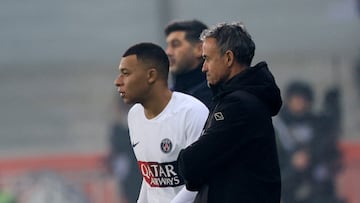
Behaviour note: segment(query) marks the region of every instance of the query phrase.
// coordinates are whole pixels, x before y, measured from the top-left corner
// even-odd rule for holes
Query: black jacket
[[[174,86],[172,90],[192,95],[204,103],[209,109],[211,108],[212,98],[212,94],[211,90],[207,85],[206,76],[202,71],[202,63],[200,63],[198,67],[195,69],[189,72],[179,75],[175,76],[174,80],[175,80]]]
[[[280,91],[265,62],[261,62],[254,67],[249,68],[226,82],[212,88],[215,94],[214,101],[214,107],[208,117],[202,136],[194,143],[180,152],[178,160],[180,173],[185,180],[186,186],[189,190],[199,191],[196,202],[223,203],[279,203],[281,187],[280,174],[274,131],[271,117],[277,114],[282,104]]]

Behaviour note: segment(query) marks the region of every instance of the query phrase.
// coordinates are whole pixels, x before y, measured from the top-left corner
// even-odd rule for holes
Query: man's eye
[[[179,47],[180,45],[180,43],[178,42],[173,42],[172,45],[174,47]]]

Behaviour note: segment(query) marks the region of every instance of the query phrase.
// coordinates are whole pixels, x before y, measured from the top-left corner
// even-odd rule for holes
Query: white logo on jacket
[[[214,115],[215,120],[218,121],[224,120],[224,117],[222,113],[220,112],[216,112]]]

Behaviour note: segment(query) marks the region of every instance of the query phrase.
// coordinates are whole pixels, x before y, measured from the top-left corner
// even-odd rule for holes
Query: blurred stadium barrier
[[[121,200],[114,177],[110,175],[105,166],[104,161],[104,155],[98,154],[92,154],[90,155],[58,155],[37,157],[6,159],[0,159],[0,189],[13,195],[17,199],[16,203],[99,203],[122,203],[126,201]]]
[[[343,167],[341,172],[338,178],[338,188],[339,194],[347,200],[347,203],[360,203],[360,194],[359,190],[360,186],[360,142],[343,141],[339,144],[343,152]]]
[[[125,203],[126,201],[121,199],[114,177],[110,175],[106,167],[104,154],[89,154],[85,155],[52,155],[36,157],[5,159],[0,159],[0,189],[4,189],[8,191],[17,198],[17,203],[46,203],[50,202],[55,203],[59,202],[64,203]],[[338,188],[339,194],[347,200],[347,203],[360,203],[360,195],[359,191],[360,185],[360,142],[344,141],[340,143],[340,147],[343,152],[343,167],[338,178]]]

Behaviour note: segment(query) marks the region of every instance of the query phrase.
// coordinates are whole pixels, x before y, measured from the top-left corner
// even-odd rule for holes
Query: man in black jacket
[[[205,59],[202,70],[206,75],[208,83],[214,94],[214,107],[209,115],[202,134],[199,140],[180,152],[178,159],[180,173],[185,180],[186,186],[189,190],[199,191],[195,202],[224,203],[280,203],[281,183],[276,144],[272,122],[272,116],[276,115],[280,109],[282,102],[279,89],[276,84],[274,78],[264,61],[250,68],[255,49],[255,44],[241,23],[233,23],[229,24],[223,23],[205,31],[200,35],[203,42],[202,51],[203,58]]]
[[[199,37],[202,31],[208,27],[205,24],[197,20],[191,20],[187,21],[174,21],[167,25],[165,29],[166,41],[167,45],[166,52],[169,58],[170,64],[170,70],[173,81],[172,90],[189,94],[197,98],[205,104],[210,109],[212,94],[210,88],[206,84],[206,78],[204,73],[202,73],[201,69],[203,61],[202,56],[202,42]]]

